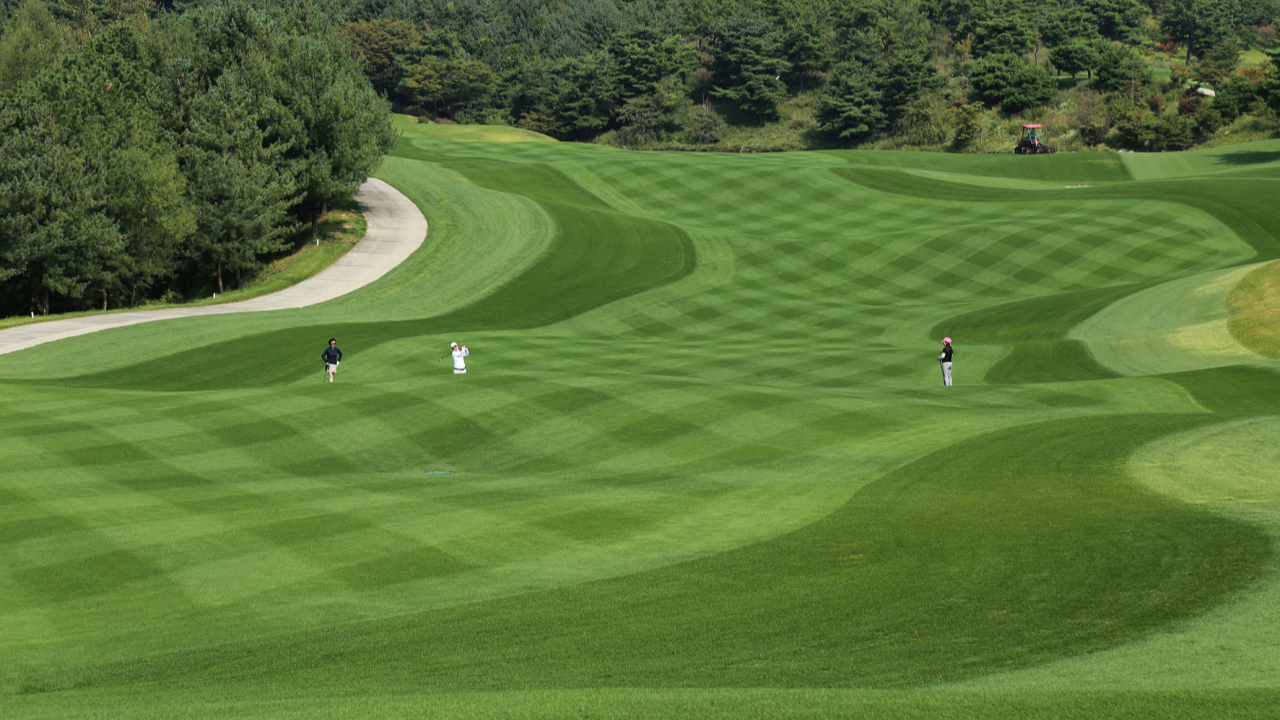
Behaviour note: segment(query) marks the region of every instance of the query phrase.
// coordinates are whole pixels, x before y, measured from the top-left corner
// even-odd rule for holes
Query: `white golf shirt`
[[[459,348],[455,348],[452,350],[453,366],[455,370],[465,370],[465,365],[464,358],[469,356],[469,350],[465,345]]]

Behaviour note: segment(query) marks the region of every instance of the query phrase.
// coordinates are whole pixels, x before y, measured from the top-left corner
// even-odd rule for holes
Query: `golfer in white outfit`
[[[465,357],[469,356],[469,350],[465,345],[460,347],[455,341],[451,346],[453,361],[453,370],[454,374],[466,374]]]

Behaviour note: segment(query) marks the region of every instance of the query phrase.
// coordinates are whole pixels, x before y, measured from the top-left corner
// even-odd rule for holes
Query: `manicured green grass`
[[[1254,67],[1270,61],[1269,56],[1263,51],[1256,49],[1248,49],[1241,53],[1239,63],[1239,67]]]
[[[511,142],[542,142],[555,141],[551,137],[526,129],[502,126],[462,125],[427,123],[420,123],[414,118],[399,114],[395,119],[395,125],[402,133],[408,136],[434,138],[439,140],[507,143]]]
[[[1267,357],[1280,358],[1280,263],[1272,263],[1255,269],[1247,275],[1231,293],[1228,301],[1230,334],[1246,347]]]
[[[424,248],[376,284],[321,306],[280,313],[192,318],[77,337],[0,358],[0,714],[28,717],[890,717],[913,718],[1273,717],[1280,702],[1280,669],[1271,658],[1280,582],[1278,499],[1269,484],[1280,382],[1274,361],[1224,346],[1227,295],[1251,265],[1280,256],[1280,210],[1272,207],[1280,166],[1269,144],[1138,166],[1115,154],[961,158],[887,152],[754,155],[637,153],[561,142],[489,142],[403,121],[404,137],[379,172],[422,206],[433,227]],[[943,334],[956,338],[956,387],[942,388],[935,356]],[[323,383],[318,352],[335,335],[346,353],[336,384]],[[442,359],[451,339],[472,347],[468,376],[454,376]]]

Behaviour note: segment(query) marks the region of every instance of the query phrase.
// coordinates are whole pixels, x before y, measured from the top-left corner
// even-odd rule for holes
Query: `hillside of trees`
[[[783,120],[782,133],[805,134],[801,147],[913,147],[940,150],[979,148],[983,127],[1015,116],[1044,121],[1073,148],[1104,146],[1140,150],[1186,149],[1247,114],[1271,129],[1280,105],[1280,80],[1273,65],[1264,63],[1236,72],[1243,50],[1271,51],[1280,0],[723,0],[357,0],[343,4],[346,38],[363,59],[370,82],[400,108],[434,120],[514,124],[563,139],[604,141],[627,147],[732,149],[725,139]],[[1218,93],[1209,100],[1202,87]]]
[[[1206,142],[1273,137],[1280,126],[1280,74],[1271,62],[1280,0],[677,0],[65,0],[0,0],[0,316],[137,305],[152,299],[197,297],[239,283],[371,172],[394,141],[392,108],[434,122],[507,124],[566,139],[640,148],[731,150],[864,147],[1007,152],[1019,122],[1041,122],[1058,149],[1180,150]]]
[[[237,0],[164,8],[149,0],[2,1],[5,21],[0,39],[0,316],[133,306],[161,297],[169,300],[208,295],[239,284],[324,214],[327,204],[350,194],[374,169],[395,140],[389,104],[372,89],[329,12],[305,4],[272,10]]]

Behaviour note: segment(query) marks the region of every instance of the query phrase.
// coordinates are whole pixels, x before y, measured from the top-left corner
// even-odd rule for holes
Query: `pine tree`
[[[55,64],[61,53],[62,40],[52,17],[41,0],[28,0],[17,12],[7,25],[0,39],[0,92],[13,89],[34,78],[42,71]]]
[[[289,116],[284,127],[291,145],[288,154],[302,190],[301,209],[311,222],[313,236],[318,235],[318,224],[331,201],[354,192],[376,169],[383,155],[393,147],[397,136],[386,101],[378,97],[363,77],[355,60],[332,37],[292,36],[278,41],[273,49],[274,96]]]
[[[854,62],[850,62],[837,66],[819,98],[817,114],[821,129],[829,135],[854,142],[864,141],[884,128],[886,121],[881,92],[876,89],[877,80],[864,65]]]
[[[62,139],[52,115],[34,96],[0,98],[0,280],[10,287],[21,285],[32,312],[47,314],[57,308],[79,309],[86,290],[101,283],[109,260],[122,251],[123,240],[113,221],[108,217],[94,197],[95,181],[80,152]]]
[[[213,269],[221,293],[225,288],[224,270],[231,271],[239,281],[245,272],[257,269],[259,256],[283,249],[294,225],[289,212],[302,195],[285,156],[292,146],[274,136],[271,129],[285,114],[272,95],[270,69],[254,61],[224,73],[209,91],[194,100],[192,125],[183,136],[183,162],[195,210],[202,220],[188,251],[190,255]]]
[[[717,26],[715,33],[719,39],[715,52],[715,84],[712,95],[726,100],[752,117],[763,120],[770,120],[778,117],[777,105],[786,98],[786,89],[780,77],[789,70],[789,64],[782,57],[781,40],[775,28],[760,16],[750,12],[743,12]]]

